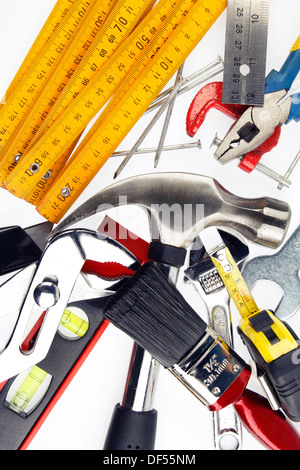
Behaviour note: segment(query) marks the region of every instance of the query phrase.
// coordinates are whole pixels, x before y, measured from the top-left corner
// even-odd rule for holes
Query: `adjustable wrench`
[[[226,288],[204,248],[197,250],[191,250],[190,257],[190,265],[184,272],[186,282],[193,286],[204,301],[208,310],[209,322],[215,332],[219,334],[229,345],[233,347],[232,328],[230,306],[230,298]],[[242,431],[240,421],[232,405],[213,413],[214,444],[216,449],[221,450],[236,450],[241,449],[242,443]],[[226,245],[230,247],[232,253],[237,263],[240,267],[244,264],[249,252],[248,247],[235,237],[227,232],[220,231],[224,240],[226,240]]]
[[[273,255],[256,257],[246,263],[243,269],[243,275],[246,282],[250,289],[254,288],[255,283],[261,280],[268,280],[273,282],[280,286],[283,292],[282,298],[276,309],[276,316],[282,320],[286,320],[295,314],[299,308],[300,304],[299,276],[300,270],[300,225],[293,233],[283,246],[277,253]]]
[[[137,259],[128,251],[121,247],[118,243],[104,235],[90,230],[79,229],[77,230],[70,230],[57,234],[46,247],[39,261],[31,264],[16,274],[1,286],[0,293],[0,300],[2,307],[0,315],[1,333],[5,331],[5,337],[1,338],[0,365],[0,383],[38,363],[46,356],[56,333],[59,322],[67,305],[72,299],[73,290],[80,288],[81,270],[87,261],[91,260],[96,263],[103,263],[117,260],[123,266],[133,266]],[[32,351],[24,353],[21,349],[22,342],[43,312],[47,312]],[[3,328],[3,323],[6,319],[10,327]],[[98,282],[94,283],[91,288],[97,288]]]

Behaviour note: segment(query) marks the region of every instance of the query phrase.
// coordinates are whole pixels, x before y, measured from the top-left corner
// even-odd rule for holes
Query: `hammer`
[[[83,204],[61,222],[55,230],[62,230],[88,217],[117,206],[127,204],[140,206],[148,212],[151,237],[148,256],[149,259],[161,264],[169,277],[176,285],[178,277],[179,268],[184,265],[187,248],[205,227],[217,225],[226,226],[238,231],[252,242],[275,248],[281,244],[286,234],[291,214],[287,203],[271,198],[249,199],[242,198],[229,192],[214,179],[196,174],[182,173],[153,173],[132,177],[113,184],[98,193]]]
[[[56,233],[90,216],[113,207],[127,204],[140,206],[146,210],[149,216],[150,230],[151,235],[150,252],[155,258],[160,257],[172,266],[182,266],[184,262],[185,251],[201,231],[208,226],[224,226],[235,230],[252,242],[266,246],[276,248],[282,243],[287,231],[291,215],[289,205],[285,202],[272,198],[265,197],[256,199],[249,199],[238,196],[228,191],[212,178],[200,175],[187,173],[153,173],[135,176],[113,184],[99,192],[80,206],[61,222],[52,233]]]

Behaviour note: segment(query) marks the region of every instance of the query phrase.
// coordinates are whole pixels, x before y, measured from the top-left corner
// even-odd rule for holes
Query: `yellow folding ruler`
[[[89,12],[66,52],[54,70],[51,77],[29,111],[5,150],[5,154],[1,161],[0,179],[2,179],[8,172],[13,170],[14,166],[23,153],[35,143],[47,128],[46,121],[51,123],[57,116],[56,108],[59,112],[67,106],[64,100],[62,109],[60,98],[67,86],[68,94],[71,90],[70,102],[74,95],[72,83],[77,83],[76,93],[80,93],[80,84],[83,88],[82,82],[89,83],[90,79],[96,74],[121,43],[130,33],[149,6],[149,1],[127,0],[109,2],[115,6],[109,14],[103,27],[102,25],[106,16],[107,0],[97,1]],[[115,28],[120,19],[126,23],[126,27]],[[151,0],[150,7],[155,2]],[[129,3],[132,5],[129,10]]]
[[[91,63],[94,70],[94,63],[99,63],[99,58],[107,55],[107,46],[114,30],[115,23],[109,18],[110,29],[104,28],[105,37],[101,31],[101,41],[96,41],[96,45],[85,58],[65,88],[43,124],[40,128],[36,137],[28,148],[28,154],[19,163],[18,168],[26,160],[30,160],[30,154],[35,151],[35,147],[29,152],[31,148],[41,135],[44,136],[49,123],[58,126],[60,114],[67,115],[66,119],[69,121],[71,108],[71,120],[76,114],[76,130],[74,127],[72,133],[65,133],[59,140],[59,145],[52,146],[52,161],[59,157],[59,161],[63,164],[70,154],[74,140],[79,138],[81,133],[89,122],[107,101],[118,85],[136,62],[148,45],[162,23],[168,18],[172,8],[176,6],[178,19],[185,11],[184,5],[193,5],[193,0],[177,0],[177,3],[172,0],[161,0],[156,6],[144,19],[128,39],[118,49],[110,60],[97,73],[91,74]],[[12,171],[15,165],[14,160],[18,146],[11,149],[11,155],[7,151],[0,164],[0,174]],[[37,156],[27,171],[27,175],[32,173],[41,160]],[[118,2],[118,4],[122,3],[133,17],[132,8],[128,8],[128,1]],[[38,185],[39,189],[46,184],[47,174]],[[20,132],[24,133],[28,127],[27,118]],[[84,103],[79,101],[78,94],[86,96]],[[124,24],[126,20],[126,10],[120,18]],[[89,106],[90,101],[97,102],[97,108]],[[159,38],[164,41],[167,37],[161,32]],[[103,97],[98,93],[102,86],[104,90]],[[169,19],[168,23],[169,28],[174,29]],[[55,175],[50,168],[51,173],[52,179]],[[40,147],[43,138],[37,143]],[[137,1],[141,5],[148,3]],[[114,80],[111,80],[113,70]],[[94,74],[94,80],[91,79]],[[19,133],[14,140],[18,138]]]
[[[114,87],[106,97],[106,88],[99,86],[95,89],[96,81],[91,80],[79,94],[53,123],[41,138],[23,156],[14,170],[5,180],[6,187],[14,194],[35,204],[42,192],[44,200],[37,206],[40,213],[47,218],[56,222],[61,218],[133,126],[225,8],[227,2],[223,0],[182,0],[180,7],[180,16],[174,17],[174,10],[164,18],[163,26],[161,20],[154,38],[158,39],[163,30],[160,50],[152,52],[152,57],[148,55],[149,51],[142,53],[138,62],[130,62],[129,72],[125,74],[125,86]],[[49,170],[52,175],[59,158],[75,139],[78,138],[91,118],[98,110],[99,97],[106,102],[115,91],[114,97],[108,105],[110,110],[109,117],[91,130],[84,142],[84,155],[75,153],[58,177],[43,181],[43,177]],[[118,50],[108,62],[110,67],[106,69],[105,83],[102,69],[98,75],[101,84],[120,83],[119,76],[124,68],[128,71],[128,60],[131,54],[138,49],[144,49],[150,40],[150,50],[153,37],[142,38],[134,36],[136,29],[130,36],[127,48],[122,48],[123,54],[117,57]],[[152,18],[155,7],[144,19]],[[125,92],[131,82],[130,94]],[[35,192],[38,192],[37,199],[32,198]],[[54,182],[49,190],[50,182]],[[105,117],[109,114],[105,111]]]
[[[47,41],[30,67],[6,100],[5,106],[2,106],[0,112],[0,128],[4,131],[1,136],[0,147],[0,152],[4,148],[6,144],[15,131],[43,87],[53,68],[56,62],[70,42],[74,34],[90,7],[90,2],[86,0],[76,0],[63,20],[52,35],[50,41]]]
[[[47,170],[51,172],[51,179],[55,178],[61,168],[65,163],[65,157],[69,154],[66,150],[74,139],[79,137],[87,124],[109,99],[122,79],[135,78],[135,74],[126,75],[137,62],[138,57],[143,58],[141,66],[145,66],[171,33],[176,25],[187,12],[187,7],[191,8],[194,4],[194,0],[177,0],[176,5],[173,0],[161,0],[152,11],[145,18],[131,35],[104,66],[89,84],[81,92],[74,100],[73,94],[69,93],[69,88],[74,91],[74,80],[72,80],[57,104],[58,111],[65,110],[62,114],[55,119],[51,114],[49,120],[53,121],[53,126],[49,129],[49,133],[45,133],[35,146],[29,150],[20,163],[24,165],[24,161],[30,161],[31,155],[35,154],[34,161],[27,171],[27,176],[33,176],[33,166],[41,166],[42,161],[39,157],[39,149],[44,148],[44,144],[49,138],[49,134],[57,136],[60,132],[59,145],[52,147],[51,156],[48,152],[48,160],[55,162],[55,166]],[[47,178],[44,173],[31,194],[29,191],[23,198],[36,205],[44,194],[46,188]],[[76,118],[71,132],[60,133],[62,123],[64,128],[71,123],[75,115]],[[89,103],[97,103],[92,107]],[[34,179],[30,177],[28,184]],[[11,177],[18,171],[18,167]],[[163,21],[163,26],[159,27]],[[80,87],[80,83],[76,86]]]
[[[5,100],[9,97],[16,86],[29,68],[44,46],[69,11],[71,6],[74,4],[74,0],[58,0],[47,19],[33,44],[30,49],[17,73],[11,83],[5,94]]]

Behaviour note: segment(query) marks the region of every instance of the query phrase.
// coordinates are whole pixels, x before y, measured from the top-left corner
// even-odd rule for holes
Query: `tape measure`
[[[41,90],[60,56],[71,41],[76,30],[90,7],[90,2],[86,0],[76,0],[73,6],[52,36],[51,41],[47,41],[28,71],[22,78],[6,101],[5,105],[0,109],[0,129],[5,129],[1,136],[0,147],[1,152],[23,119]]]
[[[7,99],[25,74],[44,46],[49,39],[55,31],[61,22],[69,11],[71,6],[74,4],[74,0],[58,0],[44,24],[42,28],[35,41],[31,47],[22,64],[12,81],[7,90],[5,94],[5,99]]]
[[[231,298],[236,306],[242,318],[246,318],[253,314],[257,313],[259,310],[253,297],[243,278],[241,273],[232,256],[228,248],[224,247],[212,255],[211,258]]]
[[[224,247],[210,255],[213,262],[229,294],[241,316],[239,324],[239,328],[243,335],[251,341],[248,344],[251,348],[255,347],[265,362],[269,363],[290,352],[298,348],[298,344],[296,339],[283,322],[270,311],[259,309],[245,281],[228,248]]]
[[[223,102],[227,103],[242,104],[254,106],[261,106],[264,104],[266,60],[268,28],[269,8],[269,0],[228,0],[224,65],[223,90]]]
[[[54,180],[50,190],[46,191],[46,195],[39,207],[40,212],[47,218],[58,221],[68,209],[109,157],[165,85],[225,8],[227,2],[223,0],[212,0],[192,1],[191,9],[187,10],[188,1],[184,0],[181,4],[183,9],[181,13],[182,20],[172,24],[171,15],[166,18],[163,26],[166,31],[166,25],[171,25],[172,31],[169,37],[146,66],[144,72],[140,72],[141,59],[126,77],[126,83],[133,83],[130,89],[130,95],[124,91],[121,85],[108,105],[109,118],[88,135],[89,146],[83,158],[75,153],[71,158],[67,166],[68,175],[63,171],[58,181]],[[55,164],[55,160],[48,157],[54,146],[50,128],[47,136],[50,140],[42,139],[47,147],[47,154],[41,153],[40,140],[31,155],[31,163],[26,160],[26,167],[17,166],[13,173],[5,181],[5,185],[12,193],[24,198],[34,189],[39,182],[46,169],[52,169]],[[54,135],[57,137],[69,133],[73,139],[79,127],[76,123],[75,115],[61,130]],[[33,154],[42,163],[43,169],[29,176],[25,172],[32,163]],[[89,103],[83,104],[82,111],[95,105],[91,99]],[[21,159],[20,164],[29,156],[30,152]],[[98,93],[102,94],[105,90],[97,88]],[[52,125],[58,130],[57,123],[60,119]],[[122,64],[126,60],[125,53]],[[46,202],[47,208],[42,207]],[[116,77],[112,76],[112,82]]]
[[[43,133],[46,127],[46,121],[52,122],[62,109],[66,108],[68,104],[64,98],[62,108],[59,97],[65,89],[68,83],[75,83],[76,94],[80,94],[80,86],[84,87],[83,83],[88,83],[115,51],[120,44],[130,33],[145,12],[154,2],[133,0],[114,1],[109,3],[105,0],[96,3],[86,16],[81,27],[77,32],[70,45],[53,71],[51,78],[47,83],[25,118],[19,131],[15,135],[7,149],[0,165],[0,178],[3,180],[7,173],[13,169],[16,164],[15,157],[20,158],[23,153],[33,145]],[[74,86],[70,85],[67,89],[70,103],[74,98]],[[109,14],[110,5],[116,5]],[[103,23],[107,15],[108,16],[103,27]]]

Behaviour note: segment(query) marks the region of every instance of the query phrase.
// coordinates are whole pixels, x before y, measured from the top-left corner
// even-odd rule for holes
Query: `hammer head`
[[[83,204],[59,224],[54,232],[64,229],[92,215],[110,208],[126,204],[132,204],[140,206],[146,210],[149,216],[150,230],[152,240],[177,247],[187,248],[201,231],[207,226],[224,226],[234,229],[253,242],[272,247],[278,247],[282,242],[286,234],[290,219],[290,209],[287,203],[271,198],[247,199],[239,197],[227,191],[214,179],[196,174],[182,173],[152,173],[132,177],[113,184],[102,190]]]

